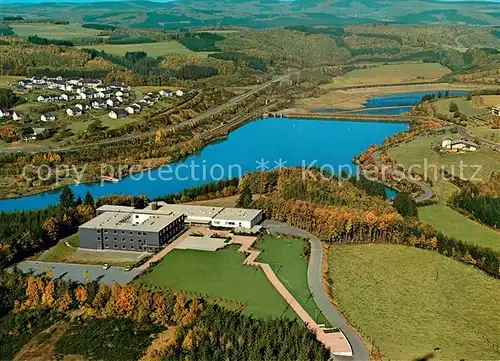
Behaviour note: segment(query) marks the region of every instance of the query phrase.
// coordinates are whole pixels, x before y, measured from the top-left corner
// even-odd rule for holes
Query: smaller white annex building
[[[263,221],[263,210],[217,207],[195,205],[179,204],[169,204],[161,201],[150,203],[146,208],[139,210],[129,207],[109,205],[103,205],[97,209],[97,215],[106,212],[117,212],[154,215],[177,216],[184,215],[186,223],[194,225],[211,226],[225,228],[236,228],[249,229]]]

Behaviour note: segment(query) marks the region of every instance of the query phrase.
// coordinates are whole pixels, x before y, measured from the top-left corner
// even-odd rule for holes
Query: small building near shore
[[[471,151],[476,151],[479,149],[479,145],[476,143],[469,140],[464,139],[456,140],[452,140],[451,138],[447,138],[442,141],[441,146],[441,150],[444,151],[448,152]]]

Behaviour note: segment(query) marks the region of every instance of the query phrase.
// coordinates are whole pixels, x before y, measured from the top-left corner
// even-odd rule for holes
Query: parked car
[[[132,268],[132,266],[126,266],[125,268],[124,266],[124,271],[129,272]]]
[[[108,270],[106,269],[110,268],[110,265],[106,263],[103,265],[103,269]]]

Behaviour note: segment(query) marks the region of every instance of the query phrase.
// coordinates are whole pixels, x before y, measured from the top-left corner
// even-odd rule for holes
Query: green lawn
[[[293,239],[281,239],[265,235],[256,247],[264,252],[259,256],[258,261],[269,264],[277,275],[282,283],[309,314],[314,319],[319,323],[327,324],[326,320],[310,295],[307,279],[307,275],[308,261],[303,257],[304,241]]]
[[[445,179],[441,179],[432,183],[432,189],[435,194],[437,198],[441,203],[445,204],[450,200],[454,193],[458,191],[459,189],[458,187],[449,181]]]
[[[141,51],[146,52],[149,56],[154,57],[175,54],[183,54],[196,55],[197,53],[193,52],[176,41],[163,41],[165,42],[133,44],[112,44],[92,45],[81,47],[84,48],[91,48],[106,52],[106,53],[118,55],[125,55],[126,52]]]
[[[455,211],[449,207],[443,204],[437,204],[419,208],[419,218],[423,221],[432,225],[446,235],[452,237],[468,242],[491,248],[500,251],[500,233],[476,222]]]
[[[460,112],[468,116],[474,116],[486,113],[489,111],[485,108],[474,108],[471,101],[469,101],[464,97],[459,97],[455,98],[442,99],[435,102],[435,105],[439,113],[451,116],[454,114],[449,111],[449,106],[452,101],[456,103],[458,107]]]
[[[297,317],[292,309],[287,307],[286,302],[270,283],[261,269],[241,264],[247,256],[236,251],[238,247],[232,246],[215,252],[192,250],[174,250],[165,256],[160,263],[153,267],[150,272],[140,277],[137,282],[154,286],[164,287],[174,290],[182,290],[188,292],[197,293],[220,299],[228,299],[233,301],[245,303],[244,313],[250,315],[261,318],[276,317],[284,316],[293,319]]]
[[[471,181],[488,181],[493,171],[500,171],[500,153],[493,151],[490,146],[484,145],[476,152],[470,152],[463,154],[440,154],[432,150],[432,148],[440,145],[443,138],[450,136],[455,139],[459,138],[458,134],[442,134],[444,135],[421,136],[416,138],[405,144],[392,148],[388,150],[390,157],[398,163],[404,165],[406,169],[414,165],[421,166],[413,170],[423,175],[424,169],[424,159],[427,159],[429,179],[434,180],[434,169],[438,170],[438,175],[437,179],[441,179],[440,174],[442,165],[450,173],[453,169],[456,176],[461,177],[460,170],[460,165],[463,161],[463,176],[470,180],[476,170],[473,166],[477,165],[482,166],[480,170]]]
[[[101,265],[107,263],[116,266],[124,266],[133,265],[144,255],[140,254],[117,252],[107,252],[87,251],[82,249],[76,250],[80,245],[78,233],[76,233],[62,240],[56,245],[47,251],[39,254],[36,258],[37,261],[66,263],[89,264]],[[71,246],[71,247],[66,246],[66,242]]]
[[[40,253],[36,260],[40,261],[51,262],[63,262],[67,259],[71,258],[80,244],[78,234],[77,232],[76,234],[72,235],[61,241],[56,245],[49,250],[45,252]],[[65,244],[67,242],[73,247],[69,247]]]
[[[92,122],[98,119],[101,120],[102,126],[108,129],[113,129],[118,128],[124,125],[134,123],[139,121],[143,119],[141,113],[133,114],[123,118],[113,119],[108,116],[108,113],[112,110],[110,109],[106,110],[92,110],[86,113],[82,116],[76,116],[72,117],[64,114],[63,115],[62,119],[65,119],[70,124],[67,124],[68,128],[75,132],[80,132],[85,131]]]
[[[70,24],[66,25],[60,24],[57,25],[48,23],[13,23],[9,24],[13,29],[15,34],[22,37],[26,37],[35,35],[46,38],[53,39],[66,39],[82,37],[91,37],[100,33],[99,30],[83,28],[75,24]]]
[[[331,246],[329,254],[329,271],[332,281],[333,294],[344,312],[360,332],[371,339],[381,352],[384,360],[412,360],[434,353],[434,360],[498,360],[500,356],[499,344],[500,338],[500,281],[488,276],[476,269],[435,253],[415,248],[392,245],[357,245],[353,246]]]

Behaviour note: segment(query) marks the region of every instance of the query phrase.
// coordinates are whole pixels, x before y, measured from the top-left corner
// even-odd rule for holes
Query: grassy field
[[[470,133],[474,136],[481,138],[483,138],[494,141],[500,144],[500,129],[494,129],[489,126],[480,126],[478,127],[468,128],[469,133]]]
[[[489,112],[486,108],[477,108],[473,107],[472,102],[467,100],[466,97],[458,97],[456,98],[450,98],[438,100],[434,104],[438,112],[445,115],[451,116],[454,114],[449,111],[449,106],[451,102],[455,102],[458,107],[460,112],[468,116],[475,116]]]
[[[13,23],[9,24],[13,29],[15,34],[19,36],[26,37],[35,35],[42,37],[53,39],[67,39],[79,37],[93,37],[101,32],[97,30],[84,28],[74,24],[62,25],[58,25],[46,23]]]
[[[308,261],[303,257],[304,241],[293,239],[281,239],[269,236],[264,236],[261,241],[256,247],[264,252],[259,256],[258,261],[269,264],[277,275],[283,284],[312,318],[318,323],[327,324],[326,320],[314,301],[309,291],[307,280],[307,275]]]
[[[12,83],[16,83],[21,80],[25,78],[26,77],[20,76],[0,76],[0,87],[6,87],[10,85]]]
[[[340,86],[363,85],[376,84],[386,84],[406,82],[415,82],[432,80],[436,80],[440,78],[451,71],[447,68],[437,63],[402,63],[400,64],[392,64],[363,69],[358,69],[347,73],[342,76],[333,78],[333,86]]]
[[[38,255],[36,261],[67,263],[88,264],[100,265],[107,263],[116,266],[126,266],[135,264],[145,254],[136,254],[128,252],[100,252],[77,249],[80,245],[78,234],[75,234],[62,240],[55,246],[49,250]],[[66,244],[66,241],[70,246],[69,248]]]
[[[486,106],[496,106],[500,105],[500,95],[483,95],[481,96],[482,100]]]
[[[221,299],[227,299],[246,304],[243,313],[261,318],[284,316],[293,319],[297,317],[293,311],[287,307],[286,302],[270,283],[261,269],[243,265],[242,261],[246,258],[245,254],[236,252],[237,247],[231,246],[215,252],[192,250],[174,250],[165,256],[159,264],[155,266],[150,272],[140,277],[137,282],[154,286],[165,287],[174,290],[182,290]]]
[[[125,55],[126,52],[141,51],[147,52],[148,56],[155,57],[176,54],[186,54],[193,55],[198,54],[188,49],[176,41],[164,41],[166,42],[134,44],[108,44],[85,46],[85,48],[93,48],[110,54],[121,55]]]
[[[500,339],[500,280],[494,279],[473,268],[433,252],[408,247],[392,245],[359,245],[355,246],[331,246],[329,254],[329,273],[332,280],[333,294],[343,311],[352,321],[358,330],[371,339],[380,350],[384,360],[414,360],[421,357],[437,360],[495,360],[500,358],[498,343]]]
[[[459,190],[459,188],[449,181],[445,179],[441,179],[433,183],[432,188],[432,189],[437,198],[440,203],[445,204],[449,201],[453,194]]]
[[[500,251],[500,233],[492,229],[471,220],[443,204],[436,204],[419,208],[419,218],[423,221],[432,225],[446,235],[452,237],[468,242],[491,248]]]
[[[64,118],[72,123],[67,124],[69,129],[70,129],[74,132],[81,132],[86,130],[91,123],[97,119],[101,120],[102,126],[109,129],[113,129],[118,128],[124,125],[134,123],[142,120],[141,114],[133,114],[123,118],[113,119],[108,116],[108,114],[111,109],[105,111],[99,110],[92,110],[91,117],[85,116],[78,116],[72,117],[64,115]]]
[[[477,165],[481,166],[479,173],[475,175],[475,179],[485,181],[489,179],[492,171],[500,171],[500,153],[494,151],[489,147],[485,145],[475,152],[470,152],[463,154],[439,154],[432,150],[433,147],[440,145],[443,138],[449,136],[455,139],[460,137],[456,134],[448,134],[444,135],[421,136],[405,144],[392,148],[388,150],[390,157],[398,163],[404,165],[406,170],[413,165],[419,165],[422,167],[413,169],[422,175],[424,172],[424,159],[427,159],[429,178],[434,179],[434,170],[433,165],[437,166],[438,171],[443,166],[450,174],[454,168],[454,176],[460,176],[460,165],[462,161],[464,165],[463,176],[468,179],[475,180],[470,178],[474,175],[476,168],[471,167]]]

